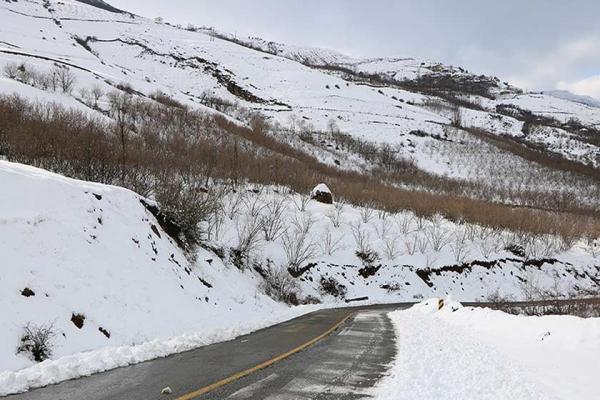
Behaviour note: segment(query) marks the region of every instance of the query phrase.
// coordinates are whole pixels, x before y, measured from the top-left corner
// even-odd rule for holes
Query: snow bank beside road
[[[292,318],[315,308],[290,308],[269,298],[256,288],[262,280],[256,274],[229,266],[208,250],[198,249],[196,263],[189,262],[184,253],[162,229],[151,213],[140,202],[140,196],[126,189],[71,179],[36,168],[4,161],[0,161],[0,337],[0,395],[11,393],[158,357],[227,339]],[[27,353],[16,353],[28,323],[38,326],[52,325],[55,335],[50,345],[51,359],[37,365]]]
[[[288,309],[283,309],[268,316],[255,314],[244,320],[231,320],[228,328],[208,328],[194,333],[190,333],[164,340],[157,339],[137,345],[101,348],[97,350],[69,355],[55,360],[49,360],[18,371],[10,371],[0,372],[0,396],[23,392],[33,388],[40,387],[70,379],[86,376],[116,368],[139,363],[145,361],[178,353],[214,343],[233,339],[238,336],[294,318],[317,309],[317,306],[300,306]]]
[[[600,356],[600,318],[586,319],[567,316],[528,317],[511,315],[498,311],[470,307],[453,310],[446,308],[435,312],[436,301],[429,301],[418,305],[409,310],[389,313],[397,331],[398,353],[389,375],[376,387],[376,397],[380,399],[463,399],[574,400],[600,399],[600,385],[597,381],[597,369]]]

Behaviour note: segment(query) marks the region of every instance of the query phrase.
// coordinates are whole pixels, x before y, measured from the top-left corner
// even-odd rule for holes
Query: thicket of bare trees
[[[9,63],[4,66],[4,74],[8,77],[28,85],[36,87],[43,90],[50,90],[55,91],[60,90],[64,93],[71,94],[74,88],[76,81],[76,77],[70,68],[64,65],[56,64],[49,72],[42,72],[25,63],[18,64],[16,63]]]
[[[190,211],[181,210],[199,202],[202,196],[218,199],[218,192],[212,188],[217,183],[233,188],[244,182],[286,186],[300,193],[307,193],[317,182],[327,182],[338,198],[353,204],[368,204],[362,215],[363,221],[375,218],[369,210],[372,206],[392,212],[407,209],[421,216],[441,214],[455,221],[465,221],[532,234],[558,234],[569,238],[584,236],[594,239],[599,236],[600,228],[598,217],[595,212],[558,212],[512,207],[464,197],[459,195],[400,189],[387,183],[389,175],[367,174],[345,171],[321,163],[312,156],[276,138],[268,124],[257,117],[250,129],[228,119],[178,107],[166,106],[157,102],[138,100],[126,93],[107,95],[114,122],[109,123],[79,111],[67,110],[59,106],[34,104],[15,96],[0,96],[0,149],[9,160],[31,164],[77,178],[128,187],[146,196],[154,197],[178,220],[189,219],[188,226],[195,226],[206,214],[206,206]],[[343,223],[334,208],[331,217],[333,225]],[[280,233],[276,226],[273,232],[262,232],[269,237]],[[304,200],[297,200],[299,209],[305,208]],[[190,233],[189,243],[199,240]],[[391,170],[402,170],[400,165]]]

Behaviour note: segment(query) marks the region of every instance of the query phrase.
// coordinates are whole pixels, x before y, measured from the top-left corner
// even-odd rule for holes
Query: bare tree
[[[56,65],[53,70],[53,73],[56,77],[59,85],[62,91],[67,94],[71,94],[73,90],[76,80],[75,76],[69,67]]]
[[[343,201],[339,201],[334,204],[334,209],[330,210],[327,216],[330,220],[335,228],[339,228],[343,222],[342,219],[344,203]]]
[[[16,80],[18,76],[19,72],[19,66],[15,63],[6,63],[3,69],[4,73],[8,78]]]
[[[343,235],[334,236],[334,234],[329,226],[327,226],[322,235],[319,244],[321,248],[323,254],[330,256],[332,255],[342,248],[343,239]]]
[[[98,107],[98,102],[102,97],[104,94],[102,88],[98,85],[94,85],[91,90],[90,93],[92,97],[93,101],[93,107],[96,108]]]
[[[265,241],[273,241],[278,239],[285,232],[285,224],[284,213],[286,209],[286,199],[273,196],[267,203],[265,207],[265,212],[262,217],[262,229]]]
[[[411,228],[413,220],[412,214],[404,212],[400,212],[402,213],[399,213],[394,216],[394,220],[397,226],[400,233],[407,234],[411,232]]]
[[[349,224],[356,245],[357,251],[365,254],[369,253],[371,249],[370,246],[370,235],[363,226],[361,221],[357,221],[354,223]]]
[[[298,210],[302,212],[306,211],[308,205],[311,199],[308,195],[300,193],[296,194],[292,193],[291,195],[290,193],[290,198]]]
[[[128,159],[129,145],[129,139],[135,123],[134,106],[132,96],[128,94],[119,92],[111,92],[109,94],[110,114],[116,123],[116,135],[120,144],[121,158],[121,184],[125,186],[126,171],[126,167]]]
[[[419,238],[417,234],[411,234],[406,236],[405,235],[404,244],[408,255],[413,255],[416,253],[419,243]]]
[[[391,227],[389,219],[386,217],[382,218],[379,218],[376,223],[374,227],[379,239],[383,240],[387,237],[390,231]]]
[[[375,210],[374,209],[372,204],[368,203],[360,207],[360,214],[362,223],[368,223],[373,218]]]
[[[459,263],[463,263],[470,252],[468,245],[468,234],[465,228],[460,228],[455,231],[453,236],[453,240],[450,246],[455,258],[455,262]]]
[[[436,214],[432,219],[430,224],[425,230],[425,234],[431,246],[434,251],[438,252],[449,243],[451,239],[450,235],[448,231],[444,226],[444,222],[442,217]]]
[[[247,265],[250,257],[260,246],[261,242],[260,234],[262,229],[262,222],[258,216],[254,216],[250,214],[246,214],[241,218],[236,221],[236,227],[238,239],[237,247],[235,248],[236,254],[240,261]]]
[[[399,248],[397,239],[394,237],[387,237],[384,242],[384,253],[387,259],[391,261],[391,260],[395,260],[397,257],[401,255],[401,252]]]

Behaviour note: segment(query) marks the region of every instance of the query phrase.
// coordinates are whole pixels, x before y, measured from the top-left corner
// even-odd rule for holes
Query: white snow
[[[229,338],[313,310],[315,306],[290,309],[263,294],[260,275],[250,267],[242,271],[203,248],[198,249],[193,262],[174,243],[140,202],[140,196],[123,188],[73,180],[32,167],[0,160],[0,251],[3,256],[3,272],[0,276],[1,323],[5,327],[0,333],[0,385],[6,393],[25,389],[166,355]],[[280,201],[282,205],[281,224],[291,233],[307,228],[307,246],[312,247],[311,267],[297,279],[299,297],[312,296],[324,302],[326,307],[339,304],[344,298],[323,292],[322,281],[331,279],[346,290],[346,298],[368,296],[366,303],[386,303],[457,292],[464,301],[481,299],[497,288],[505,295],[520,296],[520,279],[533,280],[541,288],[551,289],[559,273],[563,291],[593,287],[594,263],[584,248],[577,247],[560,254],[562,261],[527,267],[520,261],[501,259],[509,254],[502,249],[503,240],[511,241],[510,232],[499,233],[467,243],[470,257],[490,257],[497,262],[492,266],[475,265],[463,272],[435,270],[436,266],[453,264],[454,256],[451,242],[434,251],[426,242],[432,234],[442,235],[450,242],[466,228],[440,218],[420,220],[409,212],[392,215],[349,205],[325,205],[311,200],[301,212],[301,194],[286,194],[287,189],[279,187],[240,192],[225,198],[223,222],[209,231],[214,245],[226,250],[237,245],[240,230],[251,221],[250,209],[266,217]],[[30,322],[39,325],[52,323],[57,333],[51,360],[37,364],[25,354],[15,353],[25,325]],[[251,258],[260,265],[284,269],[288,262],[280,236],[272,241],[260,240]],[[378,257],[371,266],[372,271],[363,276],[364,263],[357,255],[357,229]],[[86,315],[81,330],[70,321],[74,313]],[[418,273],[424,268],[434,268],[426,282]],[[36,294],[27,298],[21,293],[26,287]],[[109,339],[99,328],[110,332]]]
[[[0,278],[0,358],[0,387],[18,390],[139,361],[228,338],[304,312],[307,308],[291,309],[268,298],[258,289],[263,280],[255,270],[240,271],[208,250],[198,249],[194,263],[173,243],[139,201],[141,197],[125,189],[72,180],[31,167],[0,161],[0,253],[3,257]],[[81,91],[97,85],[106,93],[124,82],[146,96],[158,90],[195,109],[216,113],[200,101],[205,93],[266,114],[291,144],[310,147],[295,136],[306,127],[327,131],[333,122],[341,131],[370,142],[391,144],[399,156],[410,160],[425,171],[473,182],[484,182],[510,189],[511,181],[528,190],[562,190],[596,206],[597,186],[571,175],[536,164],[486,143],[465,131],[453,131],[447,110],[436,110],[425,105],[431,97],[392,87],[379,87],[344,79],[338,73],[308,67],[301,63],[342,65],[360,72],[381,73],[396,79],[412,78],[442,70],[464,76],[463,70],[413,58],[355,60],[333,51],[284,45],[250,37],[250,45],[276,54],[269,54],[214,37],[212,30],[192,32],[136,16],[112,13],[71,0],[25,0],[0,4],[0,68],[9,63],[23,63],[39,72],[47,72],[57,63],[68,63],[77,80],[72,94],[41,90],[0,75],[0,92],[42,102],[54,102],[107,118],[86,105]],[[557,261],[529,267],[503,248],[516,240],[514,234],[435,218],[424,220],[411,213],[386,214],[365,207],[324,205],[311,202],[300,211],[301,195],[287,194],[288,188],[268,188],[256,195],[248,194],[234,210],[235,196],[223,200],[229,215],[210,229],[211,241],[225,249],[234,246],[255,202],[264,217],[276,201],[284,201],[283,226],[290,229],[307,224],[314,265],[298,279],[300,295],[311,295],[330,305],[343,300],[322,292],[321,280],[332,278],[347,289],[346,298],[369,296],[368,302],[390,302],[457,293],[460,300],[480,300],[497,288],[505,295],[521,296],[520,280],[533,279],[543,289],[553,288],[558,277],[563,294],[578,288],[594,288],[599,271],[596,251],[581,241],[566,249],[553,244],[553,238],[539,238],[529,244],[528,255],[554,257]],[[523,139],[522,122],[495,113],[498,104],[511,104],[564,122],[574,118],[592,126],[600,124],[600,109],[548,95],[509,92],[494,99],[473,98],[484,110],[462,110],[463,125]],[[598,148],[557,128],[532,130],[528,139],[568,158],[590,164],[598,161]],[[52,360],[38,364],[15,351],[26,323],[53,324],[58,332]],[[343,168],[361,170],[369,167],[359,155],[338,150],[329,140],[322,148],[312,149],[323,162],[341,161]],[[262,242],[252,258],[262,265],[269,260],[279,269],[287,264],[281,238]],[[417,327],[436,329],[440,323],[451,332],[462,328],[445,319],[413,313],[399,314]],[[380,268],[365,279],[360,272],[364,266],[356,253],[359,233],[378,256],[371,267]],[[266,102],[254,103],[234,95],[214,76],[218,73]],[[482,351],[491,344],[468,345],[476,366],[488,371]],[[440,268],[479,260],[493,265],[476,264],[462,272]],[[493,353],[509,379],[517,380],[501,354]],[[83,329],[76,328],[69,320],[74,312],[86,315]],[[528,396],[546,389],[529,386],[519,389]],[[73,40],[95,37],[89,44],[92,53]],[[444,358],[451,366],[462,361],[449,354]],[[36,293],[31,298],[20,295],[25,286]],[[430,246],[434,236],[443,239],[436,250]],[[432,337],[451,347],[442,334]],[[509,389],[487,382],[504,394]],[[431,269],[427,280],[418,274]],[[450,370],[449,377],[459,376],[460,371]],[[427,133],[424,137],[410,133],[417,130]],[[109,330],[109,339],[98,328]],[[106,95],[98,103],[105,108]]]
[[[431,299],[405,311],[396,311],[389,314],[396,328],[397,340],[397,356],[391,367],[389,375],[379,382],[374,392],[376,399],[438,400],[453,399],[580,400],[600,399],[600,385],[597,381],[598,363],[600,356],[600,318],[586,319],[568,316],[552,316],[534,317],[518,316],[481,308],[462,307],[456,303],[447,304],[441,311],[437,311],[437,299]]]
[[[182,352],[214,343],[233,339],[238,336],[272,325],[285,321],[315,310],[316,306],[300,306],[290,309],[281,308],[274,311],[257,313],[250,311],[250,315],[229,315],[229,320],[217,322],[223,327],[215,327],[213,322],[207,320],[197,326],[198,331],[164,339],[154,339],[135,345],[126,345],[115,347],[103,347],[95,350],[76,353],[53,360],[48,360],[17,371],[0,371],[0,396],[23,392],[33,388],[39,387],[100,372]]]
[[[317,192],[326,193],[331,193],[331,191],[327,185],[323,183],[319,183],[311,192],[311,195],[313,195],[317,193]]]
[[[196,262],[190,263],[141,203],[138,195],[126,189],[74,180],[28,166],[0,161],[0,252],[2,256],[2,273],[0,277],[0,301],[2,305],[0,339],[0,382],[0,395],[158,357],[229,338],[311,311],[314,307],[290,308],[257,291],[258,276],[224,264],[215,254],[203,249],[198,250]],[[39,325],[52,323],[57,333],[52,360],[37,364],[25,355],[16,352],[24,326],[29,322]],[[81,330],[70,321],[73,313],[86,315]],[[27,298],[20,293],[26,287],[36,294]],[[100,328],[110,332],[110,339],[101,332]],[[208,287],[200,279],[212,286]]]

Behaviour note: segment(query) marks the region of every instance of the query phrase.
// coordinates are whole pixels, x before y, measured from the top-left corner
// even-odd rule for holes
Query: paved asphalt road
[[[200,399],[266,399],[270,400],[323,399],[355,399],[368,397],[368,389],[386,372],[386,366],[392,359],[395,353],[394,330],[385,312],[404,305],[322,310],[243,336],[231,341],[214,344],[190,351],[42,388],[18,395],[8,396],[7,400],[173,400],[257,365],[289,351],[322,334],[346,317],[351,317],[335,331],[312,346],[274,364],[196,398]],[[174,391],[169,395],[161,395],[161,389],[168,386]]]

